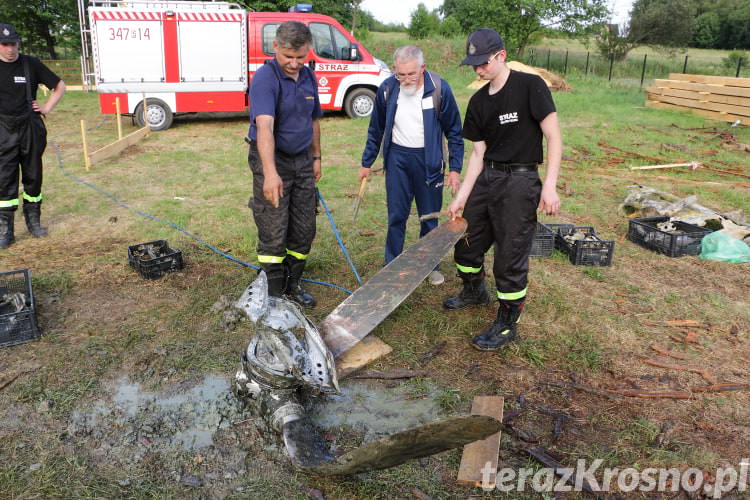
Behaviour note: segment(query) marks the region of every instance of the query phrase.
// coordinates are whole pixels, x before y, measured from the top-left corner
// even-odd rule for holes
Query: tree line
[[[631,11],[629,22],[622,26],[609,24],[608,0],[445,0],[440,8],[430,11],[422,3],[412,12],[408,28],[383,24],[361,8],[362,0],[312,0],[314,11],[334,17],[346,28],[354,31],[358,39],[367,42],[369,31],[390,31],[406,29],[412,39],[424,39],[436,34],[448,37],[463,36],[480,27],[490,27],[503,34],[509,52],[521,55],[526,47],[544,34],[594,39],[602,56],[623,59],[631,49],[640,45],[667,47],[693,47],[732,50],[750,48],[750,0],[635,0]],[[0,10],[3,14],[3,21],[15,25],[21,34],[25,52],[56,60],[61,47],[80,53],[80,35],[76,0],[0,0]],[[299,0],[235,0],[244,7],[256,11],[286,11]]]
[[[582,38],[587,41],[593,39],[602,55],[608,58],[623,59],[632,48],[645,45],[664,48],[689,47],[731,50],[750,49],[750,0],[635,0],[628,22],[621,26],[609,24],[610,13],[605,0],[445,0],[441,8],[430,11],[421,3],[412,14],[408,30],[411,38],[424,39],[436,34],[447,36],[465,35],[480,27],[490,27],[503,34],[509,52],[521,55],[526,47],[544,34]]]

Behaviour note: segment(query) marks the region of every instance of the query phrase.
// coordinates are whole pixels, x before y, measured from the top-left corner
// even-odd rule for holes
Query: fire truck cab
[[[375,58],[333,18],[311,12],[309,6],[298,6],[294,12],[247,12],[238,4],[208,1],[90,1],[86,13],[83,0],[78,0],[82,34],[84,83],[97,86],[102,114],[115,113],[118,97],[122,114],[133,114],[139,125],[144,125],[143,101],[147,101],[146,120],[153,130],[163,130],[171,125],[175,113],[242,111],[248,107],[248,89],[255,70],[274,57],[273,42],[278,25],[289,20],[296,20],[309,25],[313,38],[308,64],[317,76],[321,105],[324,110],[343,110],[352,118],[369,116],[373,108],[376,88],[391,74],[386,64]],[[91,50],[89,67],[89,38]]]

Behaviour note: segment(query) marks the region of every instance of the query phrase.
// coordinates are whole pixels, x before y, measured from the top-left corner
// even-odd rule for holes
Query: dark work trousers
[[[287,254],[287,250],[306,256],[310,251],[316,231],[316,195],[311,151],[307,150],[297,155],[287,155],[279,151],[275,154],[276,169],[283,182],[283,194],[280,199],[278,207],[274,207],[265,198],[263,194],[264,176],[256,144],[251,142],[249,151],[248,162],[253,175],[253,199],[251,204],[258,235],[257,256],[273,256],[283,259]],[[261,261],[261,267],[266,269],[266,265]]]
[[[482,268],[485,254],[492,244],[496,245],[493,272],[498,292],[503,293],[520,292],[526,288],[530,253],[537,221],[536,213],[541,193],[541,181],[537,172],[517,172],[507,173],[485,167],[477,180],[464,208],[463,216],[468,222],[467,237],[461,239],[455,246],[454,259],[458,265],[475,268]]]
[[[404,247],[406,224],[410,213],[412,201],[415,200],[419,216],[440,211],[442,204],[442,179],[435,184],[428,186],[425,181],[424,148],[408,148],[392,143],[385,162],[386,187],[388,216],[388,228],[385,251],[385,263],[387,264],[401,253]],[[425,235],[437,226],[437,218],[420,222],[420,237]]]
[[[17,209],[17,204],[10,205],[2,202],[17,201],[19,193],[19,165],[25,194],[29,197],[36,198],[41,194],[43,172],[42,163],[42,158],[47,142],[47,131],[42,119],[38,114],[32,112],[22,117],[16,116],[0,115],[0,210],[8,210],[13,211]]]

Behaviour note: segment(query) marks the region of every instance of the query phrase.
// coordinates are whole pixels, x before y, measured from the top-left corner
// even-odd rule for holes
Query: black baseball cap
[[[0,24],[0,43],[20,43],[20,38],[16,30],[12,25],[8,24]]]
[[[466,45],[466,57],[461,64],[464,65],[478,66],[487,63],[491,56],[505,48],[503,39],[495,30],[488,28],[480,28],[469,35]]]

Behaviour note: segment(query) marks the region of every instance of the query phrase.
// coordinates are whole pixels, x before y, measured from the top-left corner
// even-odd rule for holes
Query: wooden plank
[[[647,87],[646,90],[651,93],[662,95],[692,99],[736,106],[742,106],[750,108],[750,97],[742,97],[727,95],[716,94],[709,91],[701,91],[694,89],[683,89],[668,87],[657,87]],[[707,88],[707,86],[702,87]]]
[[[680,106],[652,100],[648,100],[643,104],[647,107],[657,109],[665,109],[683,111],[690,111],[694,114],[720,121],[733,122],[739,120],[743,122],[747,122],[750,121],[747,117],[724,113],[720,113],[698,109],[692,108],[687,108]]]
[[[712,94],[725,95],[741,97],[750,97],[750,88],[734,87],[712,84],[707,84],[681,81],[661,79],[654,79],[654,86],[659,87],[687,90],[692,90],[700,92],[709,92]]]
[[[376,360],[392,352],[392,347],[374,335],[369,335],[341,356],[336,361],[337,374],[339,379],[343,378],[353,373]]]
[[[121,139],[114,142],[90,154],[90,161],[92,165],[106,159],[115,156],[131,145],[135,144],[139,140],[150,132],[150,128],[148,125],[131,133]]]
[[[740,78],[719,76],[699,75],[669,73],[669,79],[672,80],[686,81],[691,82],[715,84],[729,86],[746,88],[750,88],[750,78]]]
[[[498,432],[481,441],[476,441],[464,446],[463,453],[458,473],[457,484],[469,486],[495,489],[498,459],[501,432]],[[502,422],[504,398],[500,396],[476,396],[473,401],[472,408],[472,414],[490,416]]]
[[[750,117],[750,107],[742,106],[737,106],[715,103],[707,101],[701,101],[693,99],[688,99],[670,96],[661,94],[663,95],[658,96],[658,101],[693,108],[704,110],[731,114],[743,117],[745,117],[743,121],[748,121],[748,117]]]

